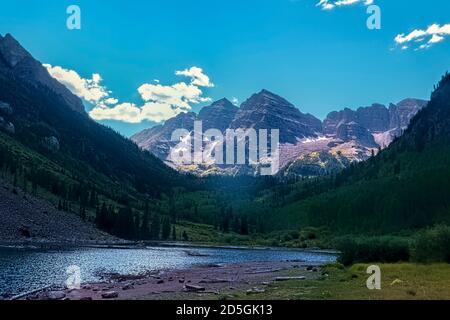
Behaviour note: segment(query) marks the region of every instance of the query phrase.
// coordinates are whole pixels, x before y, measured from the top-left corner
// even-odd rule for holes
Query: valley
[[[432,267],[442,273],[441,279],[447,281],[448,267],[439,265],[449,262],[450,186],[450,76],[447,72],[435,87],[428,102],[409,98],[387,108],[378,104],[355,110],[347,109],[330,113],[324,121],[302,112],[282,97],[265,90],[253,95],[238,108],[226,99],[219,100],[198,113],[183,113],[159,126],[144,131],[128,139],[111,129],[95,122],[80,107],[82,101],[50,76],[44,67],[10,35],[0,37],[0,204],[1,213],[0,240],[8,245],[59,242],[75,245],[86,243],[132,243],[141,246],[154,241],[192,243],[208,245],[238,245],[301,249],[339,249],[339,266],[329,274],[336,276],[330,285],[341,289],[339,282],[360,286],[361,274],[359,263],[385,263],[391,279],[399,267],[410,282],[417,269],[424,263],[433,263]],[[222,132],[228,128],[280,128],[282,172],[277,176],[259,177],[251,167],[200,166],[174,169],[167,156],[172,144],[170,137],[174,129],[182,128],[191,131],[196,119],[201,119],[207,128],[219,128]],[[289,282],[263,292],[252,292],[259,298],[286,297],[299,283]],[[415,297],[407,286],[401,293]],[[319,277],[310,282],[321,289]],[[321,264],[325,273],[329,260]],[[143,254],[154,249],[152,243]],[[439,286],[433,278],[431,287]],[[333,290],[327,297],[336,297]],[[420,299],[427,297],[415,292]],[[243,297],[235,292],[233,298]],[[311,297],[318,297],[315,290]],[[240,290],[252,290],[246,286]]]

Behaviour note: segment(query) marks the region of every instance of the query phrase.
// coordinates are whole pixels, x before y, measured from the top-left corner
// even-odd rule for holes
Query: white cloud
[[[76,71],[67,69],[57,66],[54,67],[48,64],[44,64],[50,75],[67,87],[73,93],[95,107],[88,114],[95,120],[115,120],[130,123],[139,123],[145,120],[151,121],[159,123],[169,119],[183,112],[189,112],[192,108],[192,104],[196,104],[211,101],[211,99],[204,96],[201,87],[214,87],[214,85],[203,71],[203,69],[194,66],[188,69],[181,71],[175,71],[176,75],[190,78],[190,83],[180,82],[170,85],[161,85],[159,80],[154,79],[152,84],[143,84],[138,89],[139,94],[144,102],[141,106],[128,102],[119,103],[119,100],[110,96],[111,92],[106,87],[101,84],[103,78],[98,74],[93,74],[90,79],[82,78]]]
[[[135,124],[140,123],[145,120],[149,120],[155,122],[161,122],[171,118],[182,112],[171,107],[170,105],[162,103],[146,103],[142,106],[138,106],[132,103],[122,103],[110,108],[98,106],[91,110],[90,115],[92,118],[98,121],[105,120],[115,120]]]
[[[47,69],[50,75],[64,85],[73,93],[79,97],[92,104],[96,104],[108,97],[110,93],[105,87],[101,85],[102,79],[99,74],[93,74],[91,79],[87,79],[83,78],[76,72],[72,70],[65,69],[59,66],[52,66],[49,64],[42,65]]]
[[[231,101],[234,105],[238,106],[239,102],[239,99],[235,97],[233,97]]]
[[[445,37],[450,36],[450,24],[441,25],[437,24],[432,24],[426,29],[416,29],[407,34],[402,33],[397,35],[394,40],[398,45],[402,45],[402,49],[407,44],[412,42],[419,43],[419,47],[416,49],[426,49],[437,43],[444,41]]]
[[[118,104],[119,100],[115,98],[108,98],[104,100],[104,103],[108,105],[113,105]]]
[[[330,10],[334,9],[338,7],[343,7],[362,3],[366,6],[372,5],[374,2],[374,0],[321,0],[315,5],[319,7],[320,7],[324,10]]]
[[[141,116],[142,120],[150,120],[159,123],[174,117],[179,114],[185,112],[180,109],[176,109],[169,105],[164,103],[153,102],[147,103],[141,108]]]
[[[444,40],[444,37],[437,34],[434,34],[430,40],[427,42],[430,44],[438,43]]]
[[[204,96],[201,87],[214,87],[207,75],[203,73],[203,69],[196,67],[192,67],[183,71],[178,71],[174,74],[181,76],[185,76],[191,78],[191,82],[188,84],[184,82],[179,82],[172,85],[163,85],[158,81],[154,80],[155,83],[147,83],[142,85],[137,89],[144,103],[141,107],[131,103],[122,103],[118,104],[118,100],[113,98],[109,98],[96,104],[89,114],[94,120],[115,120],[130,123],[139,123],[146,120],[159,123],[169,119],[183,112],[187,112],[191,110],[193,104],[212,101],[211,99]]]
[[[202,97],[203,92],[200,88],[194,85],[181,82],[170,86],[166,86],[159,84],[145,84],[138,88],[138,91],[144,101],[148,102],[148,101],[167,104],[179,109],[191,110],[191,106],[189,105],[208,101],[211,99]]]
[[[205,74],[203,73],[203,69],[198,67],[193,66],[189,69],[188,69],[181,71],[176,71],[176,75],[181,76],[185,76],[191,78],[191,84],[196,86],[203,87],[214,87],[214,84],[210,82],[210,81],[209,77]]]
[[[141,114],[141,109],[134,104],[130,103],[121,103],[111,108],[99,106],[94,107],[89,113],[92,118],[99,121],[104,120],[114,120],[126,122],[131,123],[138,123],[142,122],[140,114]]]

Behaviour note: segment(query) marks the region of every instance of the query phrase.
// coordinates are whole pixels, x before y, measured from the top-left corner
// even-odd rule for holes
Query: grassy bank
[[[369,276],[366,271],[369,264],[356,264],[348,268],[338,264],[323,267],[321,276],[313,280],[280,282],[269,285],[264,293],[247,296],[244,292],[232,294],[235,299],[257,299],[306,300],[410,300],[424,300],[441,299],[450,300],[450,264],[426,264],[397,263],[393,264],[380,264],[382,285],[381,290],[367,290],[366,281]]]
[[[247,235],[242,235],[237,233],[231,232],[226,233],[219,230],[213,226],[205,224],[194,223],[186,221],[180,221],[175,225],[176,229],[177,239],[183,240],[182,234],[186,234],[188,241],[198,244],[211,245],[234,245],[251,246],[276,247],[302,249],[309,249],[313,248],[330,249],[330,237],[328,233],[319,228],[313,228],[309,227],[299,231],[294,230],[276,231],[265,233],[254,233]]]

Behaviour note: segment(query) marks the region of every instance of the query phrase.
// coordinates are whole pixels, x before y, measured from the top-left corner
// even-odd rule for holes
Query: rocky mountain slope
[[[205,131],[211,129],[217,129],[223,132],[227,129],[235,118],[239,110],[239,108],[233,104],[226,98],[220,100],[213,103],[209,106],[202,108],[198,115],[198,120],[202,121],[203,130]]]
[[[257,130],[262,129],[280,129],[280,144],[288,143],[293,144],[304,138],[316,138],[322,133],[322,124],[320,120],[308,114],[304,114],[292,104],[283,98],[266,90],[262,90],[259,94],[255,94],[242,104],[230,126],[231,129],[238,129],[253,128]]]
[[[116,242],[118,239],[96,229],[94,225],[83,221],[79,216],[59,210],[49,202],[39,199],[23,192],[20,188],[14,187],[10,184],[0,179],[0,210],[1,214],[0,233],[0,241],[5,242],[19,243],[17,242],[43,241],[60,242],[73,241],[79,243],[110,242]]]
[[[186,129],[191,132],[194,126],[194,121],[199,120],[203,121],[203,131],[214,127],[224,133],[228,129],[280,129],[280,157],[281,175],[315,176],[343,169],[351,163],[365,160],[387,146],[406,129],[411,119],[426,105],[427,101],[416,99],[406,99],[396,104],[392,104],[388,107],[378,104],[353,110],[348,108],[330,113],[323,122],[309,114],[305,114],[285,99],[266,90],[262,91],[253,95],[238,108],[234,106],[227,100],[223,99],[203,108],[197,116],[195,113],[181,114],[162,125],[141,132],[131,137],[140,147],[151,152],[167,163],[171,165],[170,150],[177,144],[170,141],[172,132],[177,129]],[[257,166],[245,166],[205,164],[201,165],[176,166],[179,170],[193,172],[200,175],[217,174],[233,174],[241,173],[255,175]],[[204,149],[208,150],[207,143]]]

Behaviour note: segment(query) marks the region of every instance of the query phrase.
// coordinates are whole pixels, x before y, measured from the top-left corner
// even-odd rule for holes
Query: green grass
[[[218,230],[211,225],[196,223],[185,221],[179,221],[175,226],[178,241],[183,240],[182,237],[183,232],[186,232],[189,241],[197,244],[214,245],[231,245],[252,246],[277,247],[301,249],[312,248],[325,248],[329,240],[326,233],[319,229],[313,228],[306,228],[300,231],[278,231],[265,234],[259,234],[241,235],[233,232],[225,233]]]
[[[188,236],[189,241],[197,244],[214,245],[231,245],[254,246],[270,246],[274,242],[270,239],[268,240],[256,235],[241,235],[234,233],[224,233],[209,225],[184,221],[182,222],[178,222],[176,226],[178,240],[182,240],[181,236],[185,231]]]
[[[356,264],[349,268],[345,268],[338,264],[326,266],[321,271],[329,276],[322,275],[318,279],[302,281],[292,281],[270,284],[265,293],[252,295],[250,299],[261,300],[269,299],[282,300],[432,300],[436,299],[443,300],[450,300],[450,264],[423,264],[398,263],[394,264],[378,264],[381,269],[382,286],[381,290],[367,290],[366,281],[369,276],[366,271],[369,264]],[[244,292],[234,294],[234,299],[248,299]]]

